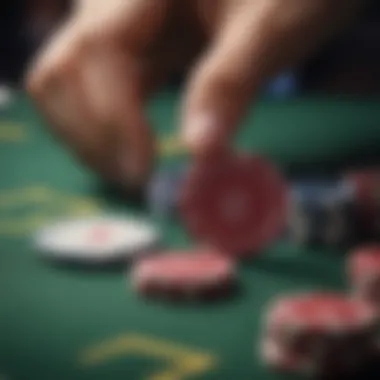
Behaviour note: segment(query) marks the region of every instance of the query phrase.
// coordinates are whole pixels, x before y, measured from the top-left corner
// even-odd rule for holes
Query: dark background
[[[286,82],[282,81],[282,91],[271,88],[271,92],[290,93],[302,91],[320,91],[332,93],[378,94],[380,89],[380,1],[374,1],[363,18],[342,36],[332,42],[321,52],[300,67],[294,68]],[[70,8],[70,0],[6,0],[2,6],[0,24],[0,82],[15,85],[20,84],[27,63],[37,48],[49,34],[66,16]],[[181,78],[175,78],[176,83]]]

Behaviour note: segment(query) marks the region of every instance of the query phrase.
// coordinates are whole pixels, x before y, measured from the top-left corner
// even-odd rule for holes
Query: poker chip
[[[262,158],[257,156],[239,155],[231,155],[197,164],[191,167],[181,186],[179,202],[180,213],[190,234],[199,240],[227,253],[239,255],[256,253],[276,238],[285,226],[288,203],[286,186],[280,175],[273,166]]]
[[[302,181],[292,184],[290,200],[290,209],[288,221],[288,238],[294,243],[299,246],[324,246],[333,248],[351,246],[359,237],[356,225],[355,212],[353,204],[353,189],[343,181]]]
[[[131,277],[132,285],[138,293],[148,297],[159,297],[176,299],[197,299],[203,296],[208,297],[215,297],[224,295],[231,290],[236,277],[235,266],[232,260],[213,251],[203,250],[197,251],[183,251],[163,253],[137,261],[131,271]]]
[[[167,218],[175,216],[178,208],[179,189],[184,177],[186,173],[186,167],[179,167],[181,168],[176,168],[161,170],[158,171],[153,175],[147,188],[147,195],[149,210],[152,216],[160,218]]]
[[[380,245],[370,245],[368,246],[362,247],[353,251],[349,258],[348,267],[349,273],[351,278],[355,281],[362,279],[364,277],[371,277],[380,274]]]
[[[77,262],[106,263],[125,259],[146,253],[158,244],[159,238],[159,233],[154,227],[143,221],[110,216],[89,218],[62,220],[47,226],[43,228],[35,234],[34,241],[36,248],[40,251],[43,256],[54,259]]]
[[[270,328],[279,325],[286,326],[290,326],[297,330],[306,328],[315,331],[332,331],[339,332],[348,330],[368,324],[373,321],[374,315],[373,310],[364,303],[343,296],[339,294],[332,294],[315,293],[311,294],[303,294],[281,299],[274,306],[270,313],[269,320]]]
[[[270,308],[266,319],[263,341],[263,359],[271,366],[300,373],[315,373],[319,371],[329,371],[344,372],[353,367],[358,368],[364,363],[370,354],[371,338],[369,334],[376,324],[376,316],[371,307],[361,301],[333,293],[310,293],[290,296],[278,299]],[[360,358],[357,354],[357,360],[353,360],[354,350],[362,350]]]
[[[359,298],[367,302],[378,310],[380,309],[380,245],[372,245],[356,249],[349,257],[347,267],[348,274],[353,293]]]

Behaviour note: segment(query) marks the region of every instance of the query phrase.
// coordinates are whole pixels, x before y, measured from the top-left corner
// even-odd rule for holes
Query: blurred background
[[[373,2],[373,6],[368,9],[367,16],[361,19],[360,22],[332,43],[301,67],[294,68],[291,72],[282,73],[269,84],[266,93],[275,96],[289,96],[307,91],[320,91],[334,93],[374,94],[380,91],[380,2]],[[20,85],[26,65],[36,50],[52,32],[66,17],[70,9],[71,0],[7,0],[0,6],[4,8],[1,13],[0,32],[0,83],[15,86]]]
[[[12,85],[20,85],[26,65],[35,51],[44,41],[67,15],[70,4],[70,0],[18,0],[12,1],[6,0],[0,7],[4,7],[1,12],[0,35],[0,81]]]
[[[150,215],[122,189],[122,193],[114,191],[96,180],[90,172],[73,160],[69,151],[48,136],[41,119],[21,89],[26,67],[36,51],[68,15],[71,5],[70,0],[0,0],[0,332],[0,380],[91,379],[180,379],[179,371],[153,377],[153,372],[166,370],[167,358],[176,365],[172,347],[185,347],[177,368],[187,370],[206,361],[205,375],[196,378],[225,380],[238,379],[272,379],[253,352],[253,344],[261,338],[261,309],[281,293],[310,289],[333,289],[346,292],[347,286],[343,271],[345,256],[330,249],[296,248],[289,244],[280,244],[253,264],[245,263],[240,273],[243,289],[236,298],[216,305],[177,308],[146,304],[135,295],[124,279],[124,271],[93,271],[45,265],[34,259],[37,253],[31,243],[31,236],[39,229],[58,219],[118,211],[127,214],[137,211]],[[301,66],[279,74],[262,89],[264,101],[252,108],[238,138],[239,146],[267,156],[283,169],[289,179],[295,178],[340,177],[343,170],[380,163],[380,106],[376,96],[380,94],[380,0],[374,0],[365,17]],[[172,78],[172,88],[159,94],[148,109],[158,135],[160,168],[167,170],[182,166],[183,147],[175,133],[175,111],[178,107],[180,78]],[[313,205],[299,228],[314,239],[314,231],[323,236],[331,214]],[[160,225],[166,245],[172,247],[187,246],[183,231],[175,218],[169,217]],[[380,205],[377,210],[360,228],[379,235]],[[379,200],[380,180],[374,180],[369,187]],[[351,220],[346,211],[339,209],[341,220]],[[161,207],[170,209],[171,202],[164,200]],[[323,198],[316,185],[316,200]],[[216,368],[211,367],[215,356],[217,360]],[[324,182],[315,181],[323,190]]]

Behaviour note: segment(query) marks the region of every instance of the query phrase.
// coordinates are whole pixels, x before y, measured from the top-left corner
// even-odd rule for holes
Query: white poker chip
[[[42,254],[51,258],[56,258],[61,260],[99,262],[111,262],[129,258],[146,253],[157,245],[159,241],[159,232],[151,225],[141,220],[107,216],[81,219],[76,219],[59,221],[42,229],[35,235],[34,240],[35,246]]]

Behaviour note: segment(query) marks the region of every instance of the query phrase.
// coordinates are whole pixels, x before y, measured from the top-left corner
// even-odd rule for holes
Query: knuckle
[[[31,66],[31,68],[27,74],[25,80],[26,89],[32,96],[39,97],[43,96],[49,90],[50,86],[53,82],[62,81],[74,70],[78,63],[78,58],[77,60],[75,45],[71,45],[60,51],[55,51],[54,46],[44,54],[40,56],[35,64]]]
[[[54,79],[60,77],[67,68],[67,63],[60,59],[56,59],[52,61],[47,57],[41,57],[34,66],[33,65],[27,74],[25,80],[26,89],[32,96],[39,97],[43,95],[48,89],[50,84]]]
[[[248,77],[247,72],[244,68],[239,69],[239,65],[236,61],[235,66],[224,66],[220,64],[212,69],[210,69],[204,79],[204,82],[208,88],[209,92],[215,93],[238,99],[236,98],[240,98],[248,92],[251,84],[251,82]]]
[[[97,17],[89,19],[85,19],[81,24],[76,34],[77,50],[91,49],[108,44],[120,39],[123,35],[123,30],[119,23],[112,19],[108,20],[105,16],[101,17]]]

